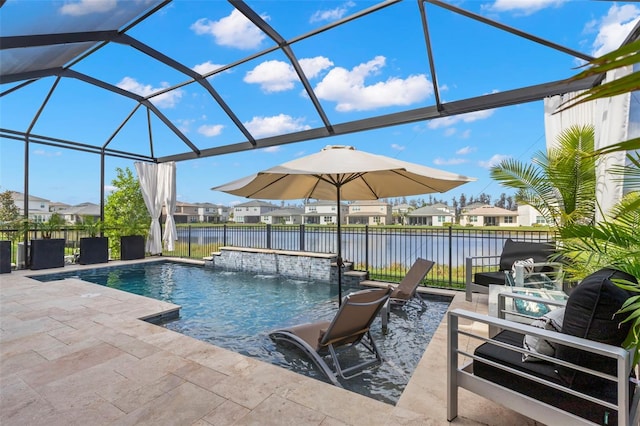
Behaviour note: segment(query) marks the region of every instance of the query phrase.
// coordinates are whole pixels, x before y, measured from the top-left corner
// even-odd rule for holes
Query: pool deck
[[[396,406],[390,405],[197,340],[138,319],[173,310],[174,305],[74,279],[43,283],[25,277],[39,273],[67,272],[75,269],[100,267],[105,265],[70,266],[44,271],[17,271],[0,275],[0,422],[3,426],[20,425],[199,425],[446,425],[446,321],[442,322]],[[465,390],[460,390],[459,416],[451,425],[535,425],[533,421]],[[474,303],[466,302],[462,292],[450,293],[455,295],[450,308],[461,308],[487,313],[487,295],[474,295]],[[108,266],[131,262],[112,261]]]

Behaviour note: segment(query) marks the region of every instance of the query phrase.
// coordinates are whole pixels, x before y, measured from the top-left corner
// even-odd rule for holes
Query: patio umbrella
[[[340,304],[342,295],[342,281],[340,269],[342,265],[341,248],[341,219],[340,204],[342,200],[376,200],[382,198],[444,192],[475,179],[452,173],[357,150],[350,146],[335,145],[326,147],[317,153],[303,157],[211,189],[249,198],[279,200],[300,199],[337,200],[337,235],[338,299]]]

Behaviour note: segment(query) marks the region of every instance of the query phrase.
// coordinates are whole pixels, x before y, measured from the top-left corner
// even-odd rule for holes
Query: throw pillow
[[[519,241],[515,241],[509,238],[505,241],[500,258],[499,267],[499,271],[506,271],[511,269],[515,261],[532,257],[536,263],[543,262],[547,262],[549,257],[555,253],[555,244],[551,242],[538,243]]]
[[[558,308],[548,312],[548,313],[532,322],[530,326],[552,331],[561,332],[564,313],[566,309],[562,308]],[[523,342],[523,347],[531,352],[551,356],[555,356],[556,344],[540,337],[531,335],[525,335]],[[539,362],[543,360],[531,354],[522,354],[522,362]]]
[[[512,268],[512,273],[515,278],[516,272],[516,266],[518,266],[522,265],[524,274],[529,274],[533,273],[534,268],[533,266],[534,262],[534,258],[526,258],[528,259],[521,260],[517,260],[513,263]]]
[[[625,279],[633,282],[637,282],[634,277],[623,272],[605,268],[594,273],[585,278],[571,293],[566,305],[563,322],[562,333],[620,347],[631,327],[630,322],[622,323],[625,316],[616,313],[632,294],[614,284],[613,279]],[[566,346],[559,346],[557,350],[557,358],[585,367],[610,374],[614,374],[617,369],[615,360],[594,354],[589,354],[574,348]],[[575,389],[604,386],[607,381],[585,373],[579,373],[574,370],[558,365],[558,372],[565,381],[567,385]]]

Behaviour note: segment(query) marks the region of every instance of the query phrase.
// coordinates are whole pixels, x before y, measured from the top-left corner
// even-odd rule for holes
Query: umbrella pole
[[[340,185],[337,185],[337,259],[338,283],[338,302],[340,308],[342,299],[342,268],[341,245],[341,222],[340,189]]]

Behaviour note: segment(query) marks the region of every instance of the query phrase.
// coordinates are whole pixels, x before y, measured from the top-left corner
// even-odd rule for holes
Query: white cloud
[[[310,129],[310,126],[303,124],[304,118],[294,118],[288,115],[280,114],[280,115],[269,117],[254,117],[251,121],[243,123],[252,135],[257,138],[262,137],[271,136],[279,134],[283,134]]]
[[[391,148],[398,151],[403,151],[407,147],[394,143],[391,145]]]
[[[467,160],[465,159],[460,158],[444,159],[438,157],[438,158],[434,159],[433,162],[436,165],[457,165],[462,164],[467,162]]]
[[[558,7],[569,0],[496,0],[492,5],[484,6],[482,8],[495,12],[516,12],[525,15],[529,15],[546,8],[553,7]]]
[[[323,56],[317,56],[310,58],[303,58],[299,60],[300,65],[303,70],[305,74],[309,79],[317,77],[322,71],[334,65],[334,63],[327,58]]]
[[[494,113],[495,109],[484,110],[478,111],[435,119],[429,121],[427,125],[431,129],[435,129],[452,126],[460,122],[469,123],[479,120],[482,120],[490,117]]]
[[[267,147],[262,149],[262,151],[269,153],[275,153],[280,151],[281,149],[281,147],[279,146],[270,146],[272,147]]]
[[[210,61],[208,61],[203,63],[195,65],[192,69],[196,72],[202,75],[206,74],[217,69],[222,67],[223,65],[219,64],[215,64]]]
[[[223,125],[201,125],[198,129],[198,133],[208,137],[213,137],[217,136],[221,134],[224,127]]]
[[[37,149],[33,151],[33,154],[36,155],[47,157],[57,157],[62,155],[62,151],[55,151],[53,152],[42,149]]]
[[[113,10],[117,5],[117,0],[81,0],[74,2],[67,2],[60,8],[60,12],[64,15],[78,16],[82,16],[94,13],[104,13]]]
[[[218,45],[243,49],[253,49],[259,47],[261,43],[266,37],[264,33],[235,8],[229,16],[222,18],[217,21],[212,21],[206,18],[201,18],[189,27],[198,35],[212,35],[215,41]],[[263,19],[268,20],[269,16],[261,15]]]
[[[325,10],[318,10],[312,15],[310,19],[310,23],[318,22],[323,21],[334,21],[340,19],[345,16],[349,9],[355,6],[355,2],[349,1],[342,5],[337,7],[333,9]]]
[[[489,160],[485,161],[479,161],[478,164],[480,167],[487,168],[487,169],[492,167],[498,164],[504,160],[510,157],[511,156],[499,154],[494,154]]]
[[[160,90],[169,86],[169,84],[165,82],[161,83],[160,88],[155,88],[150,85],[143,84],[130,77],[124,77],[116,86],[120,88],[135,93],[144,97],[147,97]],[[184,92],[180,89],[174,89],[174,90],[161,94],[150,99],[156,106],[164,108],[173,108],[178,102],[183,95]]]
[[[247,83],[251,83],[260,84],[261,89],[266,92],[278,92],[292,89],[294,86],[294,82],[297,78],[292,66],[283,61],[270,60],[261,63],[252,70],[247,72],[243,80]]]
[[[105,191],[108,192],[112,192],[117,190],[119,189],[115,186],[111,185],[105,185],[104,188]]]
[[[465,155],[470,154],[470,153],[475,151],[477,149],[469,146],[467,146],[462,148],[456,151],[457,156],[458,155]]]
[[[605,17],[598,21],[592,21],[587,24],[587,28],[597,28],[598,33],[593,43],[593,50],[592,55],[598,57],[618,48],[636,24],[640,18],[640,8],[634,5],[628,4],[620,6],[613,4]]]
[[[369,85],[365,85],[365,78],[378,74],[385,65],[387,59],[383,56],[377,56],[373,60],[359,65],[350,70],[340,67],[333,68],[315,88],[318,98],[337,102],[336,110],[343,112],[368,110],[395,105],[409,105],[423,100],[432,93],[432,88],[424,74],[410,76],[405,79],[392,77],[380,82]]]
[[[245,75],[244,82],[252,84],[260,84],[261,89],[267,93],[274,92],[278,92],[293,89],[294,85],[299,79],[292,65],[284,61],[270,60],[261,63]],[[302,68],[308,78],[312,78],[316,76],[323,70],[333,65],[329,59],[324,57],[316,57],[314,58],[304,58],[299,61]]]
[[[449,127],[451,128],[446,129],[444,133],[445,136],[448,137],[452,136],[458,131],[453,127]]]
[[[471,134],[471,130],[469,129],[468,129],[461,133],[459,137],[462,139],[467,139],[469,138]]]
[[[184,133],[188,133],[190,130],[191,125],[196,121],[193,119],[175,119],[176,123],[179,130]]]

